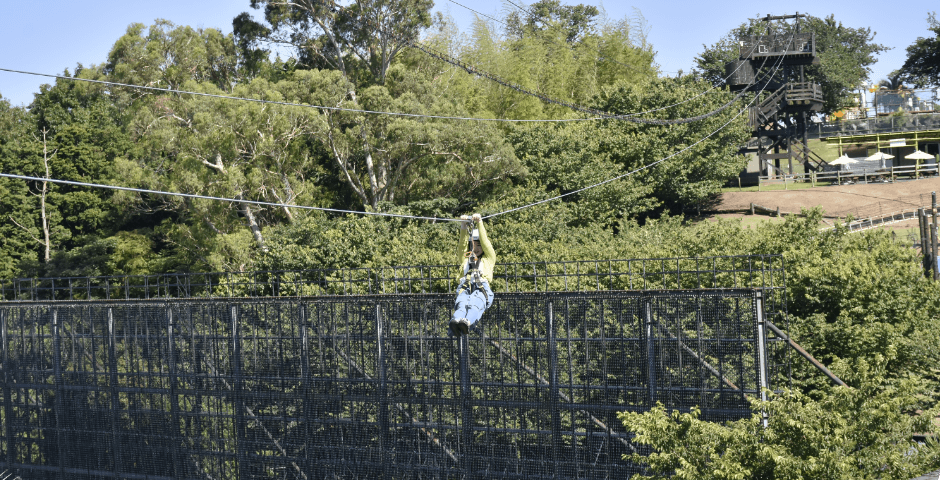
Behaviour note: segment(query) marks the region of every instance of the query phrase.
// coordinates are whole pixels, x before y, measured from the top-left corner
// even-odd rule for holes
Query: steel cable
[[[330,111],[337,111],[355,113],[384,115],[401,117],[469,121],[506,122],[511,123],[550,123],[580,121],[600,120],[600,118],[543,119],[508,119],[450,116],[381,111],[326,106],[240,97],[189,91],[158,87],[146,86],[116,82],[33,72],[4,68],[0,67],[0,71],[59,79],[61,80],[82,82],[144,90],[156,91],[181,95],[188,95],[274,105],[309,108]]]
[[[145,189],[50,178],[37,177],[4,173],[0,173],[0,178],[5,178],[53,183],[95,188],[198,199],[284,208],[289,208],[347,214],[357,214],[388,217],[438,221],[459,222],[457,219],[397,214],[380,212],[370,212],[307,206],[220,197]],[[509,213],[558,199],[609,183],[660,163],[686,151],[725,128],[733,119],[740,115],[740,112],[718,129],[688,147],[658,161],[633,171],[578,190],[495,214],[483,218],[490,218]],[[287,104],[283,102],[271,102],[254,99],[246,99],[194,92],[186,92],[156,87],[148,87],[93,80],[17,71],[0,68],[0,70],[59,78],[70,80],[80,80],[95,83],[99,83],[178,93],[189,93],[202,96],[247,100],[258,102],[307,107],[341,110],[337,107],[315,107],[299,104]]]
[[[492,218],[549,202],[592,189],[634,174],[652,167],[677,156],[687,151],[726,128],[730,123],[750,107],[764,90],[770,79],[776,74],[783,62],[782,55],[777,62],[772,73],[767,78],[768,80],[761,89],[747,105],[725,123],[718,128],[694,143],[670,155],[656,161],[620,175],[585,187],[566,193],[518,207],[483,217],[485,219]],[[788,48],[794,36],[791,33],[790,39],[787,43]]]
[[[712,111],[697,116],[677,119],[655,119],[635,118],[639,113],[617,115],[577,104],[555,99],[527,89],[519,85],[505,80],[491,73],[481,70],[474,66],[465,63],[442,52],[437,51],[423,44],[405,39],[410,46],[440,60],[458,67],[474,75],[482,77],[523,94],[537,98],[544,102],[559,105],[573,110],[591,114],[596,116],[590,120],[603,119],[611,119],[643,124],[658,125],[675,125],[691,123],[709,118],[727,109],[735,102],[749,91],[745,88],[727,103]]]
[[[170,93],[288,106],[293,106],[333,111],[339,111],[411,117],[462,120],[519,122],[548,122],[614,119],[646,124],[669,125],[688,123],[714,116],[727,108],[746,93],[746,89],[718,109],[695,117],[671,120],[635,119],[625,115],[613,115],[593,109],[556,100],[527,90],[444,54],[412,41],[404,40],[408,44],[436,58],[459,67],[471,73],[477,74],[525,94],[577,110],[596,113],[599,118],[532,120],[492,119],[482,118],[442,116],[376,111],[312,105],[256,99],[137,85],[0,68],[1,71],[60,79]],[[39,181],[77,186],[199,199],[285,208],[293,208],[326,212],[454,222],[461,221],[456,219],[337,209],[238,199],[136,188],[12,174],[0,173],[0,178],[7,178],[31,181]],[[541,204],[595,188],[654,166],[687,151],[722,130],[742,113],[743,109],[719,128],[689,146],[662,159],[619,176],[567,193],[484,217],[491,218]],[[780,61],[773,72],[779,69]]]
[[[42,182],[46,182],[76,186],[160,195],[234,203],[307,210],[328,212],[332,213],[353,214],[438,221],[457,222],[462,220],[448,218],[432,217],[376,212],[358,211],[288,204],[203,195],[135,188],[58,179],[37,177],[4,173],[0,173],[0,178],[6,178]]]
[[[627,116],[637,116],[664,110],[687,103],[707,94],[716,89],[719,85],[713,85],[712,87],[688,99],[669,105],[631,114],[624,114]],[[742,62],[729,74],[722,79],[722,84],[726,84],[729,79],[736,74],[739,69],[745,64]],[[635,67],[603,57],[597,57],[597,60],[604,61],[609,61],[631,69],[635,69]],[[534,15],[531,11],[509,0],[506,1],[520,10],[530,15]],[[755,41],[747,55],[750,56],[760,43]],[[564,45],[575,54],[574,48],[566,44]],[[758,39],[765,37],[759,34]],[[475,13],[479,13],[474,10],[467,8]],[[452,0],[448,0],[453,3],[457,3]],[[503,22],[498,22],[504,25],[507,25]],[[458,3],[456,5],[464,6]]]

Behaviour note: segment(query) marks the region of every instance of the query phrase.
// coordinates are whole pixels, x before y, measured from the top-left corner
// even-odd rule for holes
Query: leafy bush
[[[884,386],[880,380],[886,375],[884,358],[859,364],[860,386],[856,388],[829,387],[818,401],[794,390],[775,395],[767,401],[752,400],[754,414],[749,418],[722,425],[699,420],[699,410],[689,412],[667,411],[660,405],[645,413],[624,412],[619,415],[626,428],[636,433],[635,442],[652,447],[656,452],[646,456],[635,454],[629,458],[648,467],[648,475],[637,475],[633,478],[708,480],[779,479],[889,479],[912,478],[940,466],[940,444],[931,436],[923,444],[913,440],[915,434],[936,435],[937,427],[932,421],[936,411],[915,414],[916,394],[923,386],[913,379],[905,379],[892,386]]]

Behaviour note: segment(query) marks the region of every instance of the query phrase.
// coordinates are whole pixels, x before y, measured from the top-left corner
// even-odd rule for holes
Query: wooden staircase
[[[827,161],[797,140],[797,141],[792,144],[794,152],[796,153],[795,157],[803,164],[806,172],[814,171],[815,172],[821,171],[828,165]]]
[[[790,82],[779,87],[756,105],[751,107],[748,112],[748,123],[757,139],[757,153],[760,160],[762,171],[766,170],[770,174],[783,173],[778,160],[786,160],[788,164],[787,173],[793,173],[793,161],[803,164],[805,171],[819,171],[828,165],[826,161],[803,145],[799,139],[807,113],[820,110],[823,103],[822,91],[819,85],[805,82],[797,83]],[[763,138],[770,140],[769,144],[760,140]]]

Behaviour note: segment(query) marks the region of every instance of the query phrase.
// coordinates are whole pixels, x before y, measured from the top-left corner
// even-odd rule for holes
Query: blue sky
[[[86,65],[102,63],[111,47],[131,23],[151,24],[157,18],[195,27],[212,27],[230,33],[232,18],[243,11],[251,11],[248,0],[164,0],[157,2],[134,0],[77,0],[61,1],[39,0],[0,0],[0,67],[44,73],[59,73],[80,63]],[[836,0],[827,2],[799,0],[786,1],[786,10],[777,2],[712,1],[643,1],[633,2],[589,0],[578,2],[569,0],[564,3],[585,3],[603,7],[609,18],[617,19],[632,15],[635,7],[645,17],[649,29],[648,38],[657,52],[656,60],[664,73],[690,69],[703,44],[711,44],[749,17],[807,12],[820,17],[833,14],[848,27],[871,27],[877,33],[875,40],[894,49],[881,55],[871,77],[876,81],[903,64],[906,48],[920,36],[928,35],[926,19],[928,11],[940,9],[935,1],[919,0],[905,1],[890,9],[882,2]],[[29,104],[42,83],[49,83],[48,79],[4,72],[0,72],[0,95],[15,105]],[[435,9],[450,15],[465,32],[469,29],[474,13],[448,0],[436,0]],[[514,7],[502,0],[456,0],[462,4],[489,15],[500,17]]]

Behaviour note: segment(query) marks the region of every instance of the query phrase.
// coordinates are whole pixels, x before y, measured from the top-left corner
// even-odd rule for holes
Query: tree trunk
[[[246,219],[247,219],[248,225],[252,233],[257,244],[262,251],[267,251],[261,231],[261,229],[256,220],[256,219],[251,210],[250,205],[246,204],[241,205],[242,212]]]
[[[51,256],[51,244],[49,223],[46,211],[46,198],[48,191],[48,182],[43,181],[40,197],[42,227],[44,238],[43,242],[44,246],[44,262],[49,263]],[[46,136],[48,131],[43,128],[43,157],[45,173],[45,178],[50,178],[50,170]]]
[[[373,209],[377,208],[377,204],[380,187],[375,171],[375,168],[371,151],[367,151],[365,159],[371,187],[372,194],[371,197],[371,205]]]
[[[279,197],[278,199],[279,203],[292,204],[295,197],[293,190],[290,184],[290,181],[287,175],[281,172],[281,179],[283,183],[287,199],[283,202]],[[290,208],[286,206],[283,209],[290,223],[294,223],[294,217]]]

